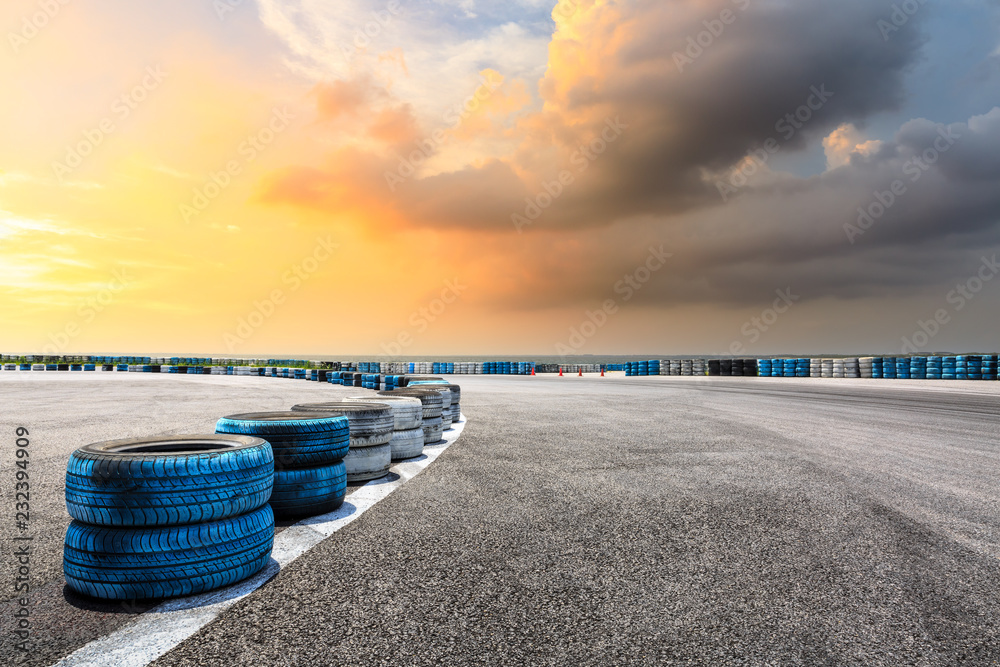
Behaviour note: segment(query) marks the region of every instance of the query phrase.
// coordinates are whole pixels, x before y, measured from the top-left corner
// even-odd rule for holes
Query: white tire
[[[424,442],[424,433],[421,425],[416,428],[395,431],[392,438],[389,443],[391,448],[391,457],[393,461],[413,458],[421,455],[423,450]]]
[[[442,440],[443,436],[443,421],[440,416],[432,418],[424,418],[422,428],[424,436],[424,444],[435,444]]]
[[[348,483],[357,482],[362,482],[380,478],[388,474],[391,463],[392,447],[388,443],[371,447],[355,448],[350,448],[344,459]]]
[[[423,409],[421,401],[416,398],[398,396],[400,397],[380,396],[376,397],[368,396],[362,397],[346,397],[345,402],[379,403],[387,405],[392,409],[394,419],[394,431],[403,431],[422,427]]]

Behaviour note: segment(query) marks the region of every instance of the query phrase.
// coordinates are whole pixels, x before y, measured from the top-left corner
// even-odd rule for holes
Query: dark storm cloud
[[[629,126],[604,154],[594,160],[546,215],[546,225],[578,227],[602,225],[632,214],[676,212],[718,200],[716,185],[703,177],[703,170],[723,171],[772,138],[784,151],[793,151],[845,122],[860,122],[874,113],[898,108],[904,96],[903,76],[917,58],[924,39],[919,30],[919,14],[886,41],[876,23],[892,12],[892,2],[852,0],[845,2],[749,2],[743,11],[739,2],[698,3],[699,11],[689,11],[691,3],[651,2],[623,3],[614,23],[598,15],[580,28],[590,34],[585,43],[554,41],[553,49],[578,60],[597,63],[593,69],[567,70],[553,67],[540,88],[554,111],[543,116],[551,133],[529,142],[529,150],[542,151],[554,143],[565,149],[560,167],[572,170],[580,148],[600,136],[610,118]],[[459,226],[508,226],[511,212],[525,208],[522,192],[510,191],[499,209],[482,207],[471,213],[463,207],[454,208],[441,197],[453,185],[454,174],[423,180],[404,193],[408,202],[427,212],[426,223]],[[467,169],[460,179],[494,181],[496,169]],[[623,45],[606,59],[586,58],[619,41]],[[810,102],[814,108],[806,110],[807,122],[796,120],[795,113]],[[590,119],[567,132],[568,117]]]

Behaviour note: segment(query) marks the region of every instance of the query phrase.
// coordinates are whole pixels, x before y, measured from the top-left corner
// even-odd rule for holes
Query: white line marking
[[[88,644],[56,663],[53,667],[144,667],[178,645],[217,617],[227,609],[263,585],[294,560],[353,521],[427,467],[462,434],[466,421],[462,414],[461,421],[445,432],[443,444],[425,447],[423,457],[393,465],[392,470],[397,476],[369,482],[350,495],[340,509],[329,514],[308,518],[283,530],[275,539],[270,563],[257,575],[226,588],[195,596],[169,600],[140,615],[136,621]]]

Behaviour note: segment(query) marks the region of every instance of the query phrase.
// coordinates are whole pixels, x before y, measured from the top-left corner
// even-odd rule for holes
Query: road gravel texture
[[[1000,383],[968,382],[692,378],[460,377],[467,424],[462,437],[429,468],[159,660],[154,665],[987,665],[1000,663],[1000,493]],[[27,424],[47,449],[31,465],[46,469],[40,522],[58,543],[68,521],[61,504],[61,477],[69,451],[92,440],[207,428],[230,412],[283,409],[307,396],[340,396],[340,389],[284,379],[121,375],[66,381],[72,374],[13,382],[0,373],[5,429]],[[38,616],[38,650],[27,658],[2,650],[13,664],[47,664],[142,610],[89,610],[64,598],[57,558],[36,570],[50,585],[38,603],[52,608]],[[11,437],[1,472],[8,479],[13,461]],[[69,621],[77,630],[71,641],[60,639]]]

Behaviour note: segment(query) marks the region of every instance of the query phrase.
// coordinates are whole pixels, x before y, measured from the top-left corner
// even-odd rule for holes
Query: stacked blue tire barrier
[[[344,458],[349,450],[349,423],[346,417],[316,413],[255,413],[235,415],[220,419],[216,427],[216,433],[248,435],[264,439],[270,444],[274,453],[274,468],[273,491],[268,502],[277,517],[313,516],[334,511],[342,505],[346,494],[347,479]]]
[[[236,436],[172,436],[95,443],[75,451],[67,463],[65,499],[72,521],[66,532],[63,563],[64,573],[68,587],[87,596],[110,600],[138,600],[197,594],[235,583],[260,571],[270,559],[274,535],[274,515],[267,503],[273,487],[274,465],[271,446],[262,439]]]
[[[982,357],[975,355],[967,355],[966,360],[967,370],[966,374],[968,380],[982,380]]]
[[[995,355],[990,355],[982,357],[982,380],[996,381],[998,378],[998,357]]]
[[[925,378],[931,380],[938,380],[942,379],[943,361],[942,357],[938,356],[930,356],[926,358],[926,365]]]
[[[917,356],[909,358],[909,371],[911,379],[927,379],[927,357]]]
[[[872,364],[872,379],[883,379],[884,361],[884,357],[874,357]]]
[[[968,373],[967,357],[963,355],[955,357],[956,362],[955,375],[955,380],[967,380],[968,378],[967,371]]]

